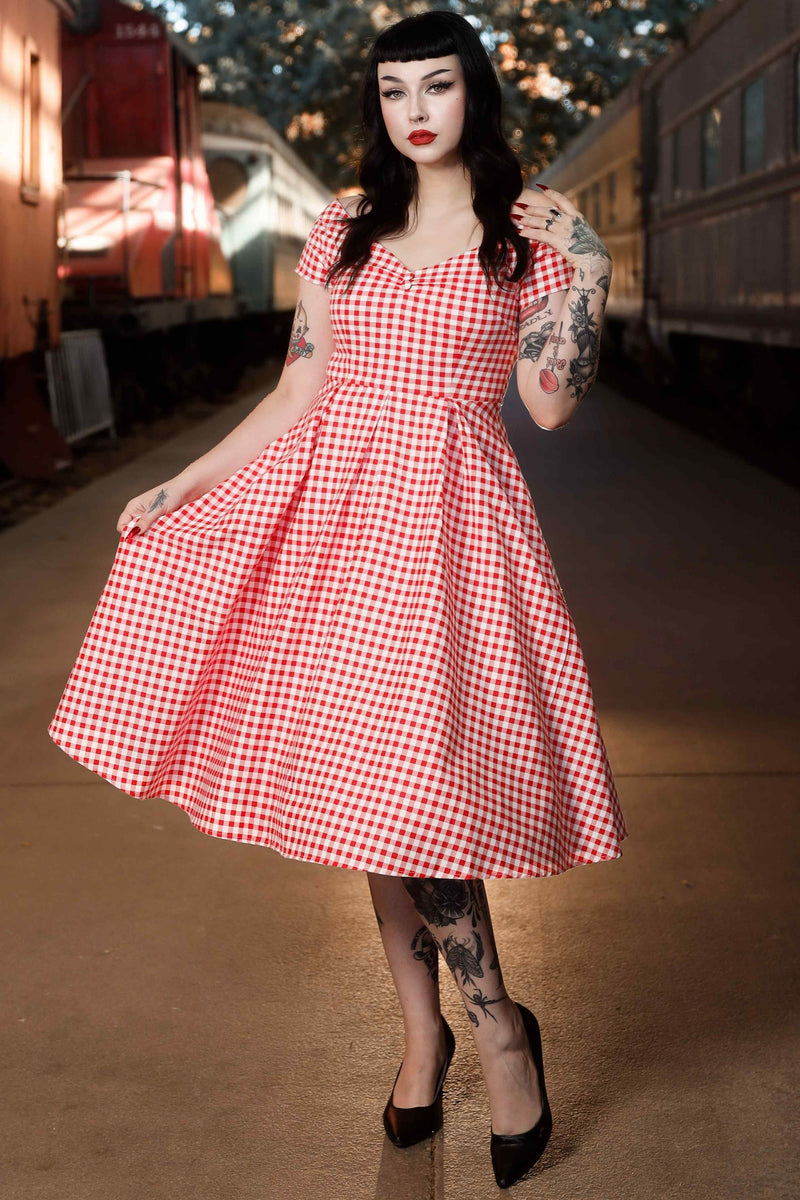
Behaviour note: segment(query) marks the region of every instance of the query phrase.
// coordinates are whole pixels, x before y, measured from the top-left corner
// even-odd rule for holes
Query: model
[[[514,368],[522,400],[537,426],[553,431],[569,421],[595,378],[612,261],[604,244],[567,197],[549,189],[523,189],[520,166],[501,133],[501,91],[491,60],[469,21],[448,11],[434,11],[402,20],[379,34],[372,47],[363,84],[362,194],[331,201],[317,218],[296,268],[300,283],[291,343],[279,384],[232,433],[178,475],[128,502],[118,520],[120,539],[110,573],[48,732],[66,753],[133,797],[169,799],[208,835],[268,846],[288,858],[365,871],[405,1024],[406,1050],[382,1119],[396,1146],[412,1145],[442,1126],[442,1087],[456,1043],[439,1007],[438,954],[448,964],[466,1009],[491,1104],[490,1156],[501,1188],[518,1180],[541,1155],[551,1130],[538,1021],[505,988],[483,880],[554,875],[571,867],[619,857],[626,832],[575,628],[499,411]]]

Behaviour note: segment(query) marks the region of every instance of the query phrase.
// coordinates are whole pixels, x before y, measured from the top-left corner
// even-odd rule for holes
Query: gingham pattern
[[[503,294],[488,288],[475,250],[412,273],[380,243],[348,296],[341,275],[329,288],[336,345],[323,386],[299,421],[235,474],[131,540],[123,538],[48,733],[67,754],[135,798],[163,797],[184,809],[196,827],[213,836],[266,845],[288,858],[393,875],[451,878],[503,878],[557,874],[577,864],[618,857],[626,831],[600,731],[581,649],[527,489],[500,417],[500,405],[517,355],[519,310],[543,292],[569,287],[571,267],[541,242],[524,278]],[[296,271],[319,284],[344,232],[347,212],[334,200],[318,216]]]

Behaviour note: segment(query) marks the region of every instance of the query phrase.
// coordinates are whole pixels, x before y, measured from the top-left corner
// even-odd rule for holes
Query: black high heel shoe
[[[394,1145],[403,1148],[411,1146],[437,1132],[443,1125],[442,1089],[447,1072],[455,1050],[455,1038],[443,1015],[441,1021],[445,1032],[447,1055],[438,1077],[434,1099],[430,1105],[405,1108],[396,1107],[393,1102],[394,1087],[383,1113],[383,1122],[387,1135]],[[403,1064],[402,1060],[395,1079],[396,1082]]]
[[[534,1014],[517,1002],[517,1007],[522,1017],[528,1037],[537,1073],[542,1102],[542,1113],[536,1124],[528,1130],[520,1134],[502,1135],[491,1132],[491,1157],[496,1181],[499,1187],[506,1188],[517,1182],[538,1161],[546,1146],[552,1130],[552,1116],[545,1088],[541,1037],[538,1023]]]

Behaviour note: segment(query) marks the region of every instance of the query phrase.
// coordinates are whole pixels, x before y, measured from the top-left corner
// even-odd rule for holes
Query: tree
[[[146,0],[179,33],[185,33],[203,62],[203,95],[258,110],[331,190],[354,185],[358,149],[359,89],[370,44],[380,30],[403,16],[443,6],[446,1],[392,5],[374,0]],[[451,0],[450,6],[472,22],[495,61],[504,96],[506,134],[526,174],[544,167],[628,82],[640,67],[660,55],[684,34],[688,20],[716,0],[541,0],[485,2]]]

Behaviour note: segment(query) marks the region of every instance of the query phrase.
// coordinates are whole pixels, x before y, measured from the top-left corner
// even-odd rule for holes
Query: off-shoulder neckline
[[[415,275],[429,270],[446,265],[446,264],[475,253],[479,251],[480,247],[474,247],[433,264],[429,264],[423,267],[413,269],[408,266],[393,252],[381,242],[377,241],[372,244],[388,254],[406,273]],[[349,218],[350,214],[337,196],[336,202]]]

